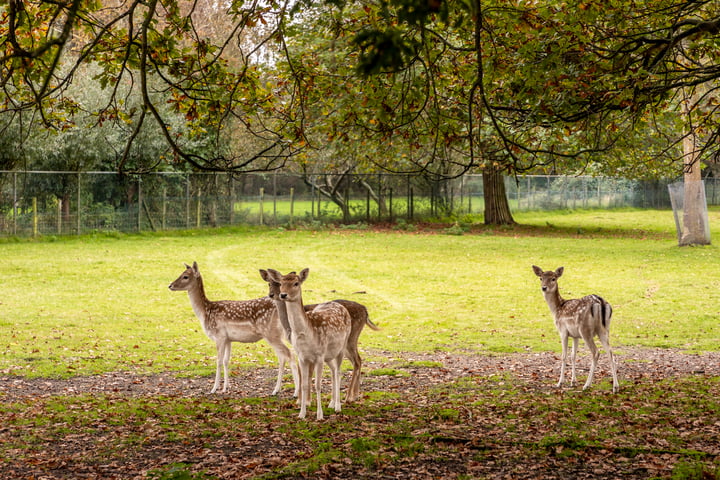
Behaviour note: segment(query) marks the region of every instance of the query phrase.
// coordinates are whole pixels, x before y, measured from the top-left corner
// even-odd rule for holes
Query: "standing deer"
[[[202,277],[195,261],[192,266],[186,265],[186,269],[168,288],[173,291],[187,291],[192,308],[199,320],[204,331],[209,338],[215,341],[217,353],[215,383],[210,393],[215,393],[219,387],[221,366],[224,370],[224,383],[223,392],[227,392],[228,384],[228,366],[231,355],[231,342],[254,343],[264,338],[274,350],[278,358],[279,364],[278,374],[273,394],[277,394],[282,386],[282,379],[285,363],[289,362],[294,379],[297,377],[297,367],[288,347],[283,342],[284,331],[275,314],[276,309],[274,301],[267,297],[244,301],[211,301],[206,297]]]
[[[330,367],[332,379],[332,397],[329,406],[337,412],[341,411],[340,390],[340,367],[351,330],[351,319],[347,309],[338,303],[330,302],[319,304],[311,312],[306,312],[302,300],[302,283],[308,278],[309,269],[305,268],[299,275],[294,272],[284,275],[272,269],[266,271],[272,281],[279,284],[280,298],[286,304],[288,324],[291,332],[291,342],[298,356],[301,383],[300,396],[300,418],[305,418],[311,394],[310,389],[313,371],[315,375],[315,387],[317,402],[317,411],[316,416],[319,421],[324,418],[321,401],[321,384],[324,362]]]
[[[346,308],[351,318],[351,331],[346,344],[344,354],[353,364],[353,371],[346,395],[346,402],[354,401],[359,397],[360,391],[362,360],[359,354],[358,347],[359,337],[365,325],[376,331],[381,330],[369,318],[367,308],[363,305],[354,301],[338,299],[333,301]],[[269,297],[275,300],[280,321],[286,330],[287,338],[290,339],[291,331],[288,320],[285,302],[280,299],[280,284],[273,281],[266,270],[260,269],[260,276],[268,283],[269,291]],[[304,305],[305,312],[312,310],[318,305]]]
[[[583,390],[589,388],[592,382],[598,359],[600,354],[594,342],[594,337],[598,336],[609,357],[613,381],[613,393],[618,392],[619,386],[617,378],[616,365],[609,341],[609,330],[612,313],[612,306],[602,298],[596,295],[591,295],[576,299],[564,300],[559,293],[557,280],[563,273],[565,267],[560,267],[554,271],[544,271],[539,267],[532,265],[533,271],[541,279],[541,288],[546,301],[554,318],[555,324],[562,341],[562,360],[560,378],[557,387],[561,386],[564,380],[567,356],[568,338],[573,338],[572,357],[572,369],[571,384],[575,386],[576,380],[575,370],[577,349],[580,337],[584,340],[591,353],[591,367]]]

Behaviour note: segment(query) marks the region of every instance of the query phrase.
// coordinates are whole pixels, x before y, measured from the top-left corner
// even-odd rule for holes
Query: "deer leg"
[[[579,342],[579,338],[573,338],[572,352],[571,357],[571,386],[576,386],[576,363],[577,351]]]
[[[562,348],[561,361],[561,368],[559,381],[557,385],[558,388],[561,387],[564,381],[567,357],[568,341],[568,337],[567,333],[561,333]]]
[[[221,370],[224,359],[224,355],[225,347],[223,341],[216,341],[216,373],[215,378],[214,385],[210,393],[215,393],[219,387],[220,381]]]
[[[299,418],[306,418],[306,408],[309,401],[310,393],[311,365],[309,362],[301,360],[300,362],[301,378],[302,382],[300,396],[300,409]]]
[[[303,382],[304,376],[302,371],[301,365],[298,358],[298,363],[296,366],[296,370],[295,391],[294,396],[297,400],[298,405],[301,404],[303,392],[303,387],[304,383]],[[292,363],[291,366],[292,369]]]
[[[292,369],[292,359],[290,351],[280,340],[278,344],[271,344],[271,345],[275,351],[279,363],[277,379],[272,395],[276,395],[281,391],[282,387],[282,379],[285,365],[289,360],[291,363],[291,371]],[[293,375],[294,380],[296,375]]]
[[[300,371],[296,362],[292,350],[290,353],[290,367],[295,387],[293,395],[294,398],[299,398],[299,394],[301,378]]]
[[[343,358],[343,354],[342,353],[328,363],[330,367],[332,378],[332,398],[329,407],[334,409],[337,413],[341,411],[341,366]]]
[[[225,343],[225,351],[223,359],[224,381],[223,389],[223,393],[227,392],[229,384],[229,372],[228,372],[231,355],[232,346],[232,342],[228,340]]]
[[[282,385],[282,380],[285,364],[287,360],[285,357],[278,357],[278,364],[279,362],[277,378],[275,386],[272,392],[272,395],[277,395],[281,391]]]
[[[615,362],[614,355],[610,346],[609,340],[607,332],[600,336],[600,340],[603,346],[607,352],[609,357],[610,367],[613,379],[613,393],[617,393],[619,389],[619,383],[617,377],[617,367]]]
[[[590,350],[591,354],[591,364],[589,374],[583,389],[584,390],[588,389],[592,383],[595,371],[599,357],[599,351],[593,340],[592,336],[588,336],[584,340]]]
[[[318,361],[315,365],[315,390],[316,394],[317,416],[317,420],[323,420],[324,416],[322,407],[321,398],[322,374],[324,365],[322,361]]]
[[[355,400],[358,398],[360,390],[360,380],[362,361],[357,350],[357,345],[348,345],[345,352],[345,356],[350,360],[353,366],[353,370],[351,380],[346,393],[346,402],[350,402]]]

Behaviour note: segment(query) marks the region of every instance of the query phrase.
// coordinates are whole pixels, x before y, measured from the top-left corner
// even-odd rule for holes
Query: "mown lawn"
[[[198,261],[210,299],[247,299],[267,294],[257,269],[271,267],[284,272],[310,267],[304,298],[307,304],[343,297],[364,303],[383,332],[364,334],[360,343],[368,348],[388,350],[499,352],[558,349],[554,327],[531,267],[534,263],[546,269],[565,266],[560,292],[567,298],[596,292],[614,304],[613,344],[680,348],[692,351],[720,349],[718,247],[680,248],[675,244],[671,212],[660,211],[587,212],[523,215],[518,219],[527,226],[495,230],[481,228],[463,233],[453,227],[428,231],[385,231],[337,229],[318,231],[256,228],[163,234],[71,237],[2,243],[0,253],[4,270],[0,325],[2,335],[0,370],[13,375],[76,375],[124,369],[143,371],[173,370],[187,374],[206,373],[213,367],[213,348],[200,329],[184,292],[170,292],[166,286],[182,272],[184,262]],[[236,347],[235,361],[248,365],[274,363],[270,349],[262,343]],[[720,212],[712,211],[713,226],[720,226]]]
[[[364,358],[380,364],[406,352],[433,353],[433,362],[366,373],[391,378],[375,386],[370,380],[362,400],[319,424],[312,420],[299,421],[292,399],[236,395],[204,396],[204,388],[179,396],[163,395],[84,394],[78,391],[23,397],[0,396],[0,474],[13,477],[96,478],[482,478],[719,478],[720,430],[718,422],[720,379],[703,373],[664,378],[661,370],[625,383],[619,395],[610,395],[606,378],[588,393],[569,387],[556,391],[554,374],[529,379],[511,370],[495,376],[469,371],[455,379],[406,391],[393,386],[392,378],[443,372],[443,353],[488,357],[560,351],[559,340],[530,265],[566,269],[559,288],[565,297],[599,293],[614,305],[611,340],[616,349],[667,348],[690,354],[720,350],[720,278],[717,246],[677,248],[671,212],[627,210],[523,213],[516,216],[523,226],[493,229],[465,221],[441,227],[405,226],[401,229],[329,228],[325,230],[250,228],[134,235],[106,235],[2,241],[0,251],[4,272],[0,302],[0,368],[3,391],[11,389],[15,379],[54,379],[123,371],[139,376],[162,372],[180,380],[200,376],[209,389],[215,350],[200,328],[184,292],[170,292],[166,286],[182,272],[184,262],[198,261],[210,299],[250,299],[267,293],[257,269],[272,267],[284,272],[310,267],[304,293],[306,303],[345,297],[365,304],[381,332],[364,331],[360,341]],[[234,346],[233,372],[276,365],[271,350],[263,342]],[[720,210],[710,212],[713,232],[720,228]]]

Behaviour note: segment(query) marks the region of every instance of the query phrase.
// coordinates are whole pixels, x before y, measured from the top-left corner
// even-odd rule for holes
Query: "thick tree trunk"
[[[700,176],[700,168],[699,161],[691,165],[686,165],[686,170],[684,176],[683,217],[683,224],[682,233],[679,244],[681,246],[710,244],[710,238],[708,230],[706,208],[706,200],[702,180]]]
[[[696,136],[694,130],[690,126],[683,140],[684,166],[684,183],[682,235],[678,244],[681,246],[710,244],[709,227],[707,223],[707,207],[701,175],[701,167],[696,146]],[[687,125],[691,125],[688,108],[689,97],[683,104],[683,112]]]
[[[488,169],[483,171],[483,178],[484,200],[485,205],[484,212],[484,223],[487,225],[511,225],[516,223],[511,214],[505,188],[504,179],[503,175],[497,170]]]

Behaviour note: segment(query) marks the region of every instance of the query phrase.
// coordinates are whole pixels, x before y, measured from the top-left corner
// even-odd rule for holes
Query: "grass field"
[[[614,304],[612,339],[614,345],[669,347],[695,351],[720,349],[718,247],[677,248],[670,211],[593,211],[576,212],[526,213],[517,216],[523,227],[492,229],[465,224],[466,234],[454,227],[429,232],[334,229],[318,231],[253,228],[166,234],[91,236],[0,243],[0,255],[4,269],[0,325],[2,336],[0,370],[12,375],[63,376],[129,369],[144,371],[172,370],[186,374],[209,373],[213,368],[214,347],[202,332],[184,292],[170,292],[166,286],[182,272],[184,262],[198,261],[210,299],[248,299],[267,294],[257,269],[271,267],[284,272],[310,267],[304,297],[306,304],[344,297],[368,305],[372,319],[384,329],[380,332],[366,331],[360,339],[363,348],[393,351],[452,351],[505,352],[560,350],[554,327],[530,266],[535,263],[545,269],[566,267],[560,286],[565,298],[597,292]],[[267,344],[236,345],[233,361],[241,365],[272,364],[275,360]],[[720,211],[711,212],[713,230],[720,228]]]
[[[559,352],[560,344],[531,265],[566,268],[559,287],[566,297],[601,293],[615,307],[611,339],[618,353],[636,346],[665,347],[688,353],[720,350],[718,246],[678,248],[670,212],[625,210],[517,214],[522,227],[488,228],[468,222],[426,229],[405,225],[401,231],[374,231],[369,228],[329,228],[321,231],[257,228],[136,235],[109,235],[2,241],[0,251],[4,271],[0,301],[0,478],[125,478],[179,480],[307,478],[328,479],[418,478],[479,479],[609,478],[720,479],[720,379],[700,369],[681,375],[666,364],[621,363],[621,392],[611,395],[607,372],[602,372],[591,390],[582,393],[577,386],[555,390],[557,360],[542,352]],[[214,368],[214,347],[203,333],[184,292],[170,292],[167,287],[192,260],[199,263],[210,299],[250,299],[267,293],[257,269],[272,267],[284,272],[310,267],[304,298],[307,303],[343,297],[363,302],[382,332],[365,331],[359,340],[364,358],[389,368],[367,369],[362,399],[337,413],[326,411],[326,421],[297,420],[297,406],[287,391],[275,396],[238,394],[237,367],[246,379],[275,367],[275,359],[265,342],[233,346],[234,383],[229,394],[206,395]],[[448,351],[485,360],[488,370],[466,371],[448,380],[444,357]],[[398,361],[402,352],[436,352],[434,361]],[[132,394],[119,378],[142,383],[154,377],[146,393]],[[531,352],[510,357],[510,368],[501,367],[499,356],[507,352]],[[131,373],[91,377],[83,384],[77,376],[124,370]],[[711,211],[712,230],[720,228],[720,210]],[[674,360],[685,364],[690,355],[672,353]],[[31,386],[30,394],[14,392],[19,384]],[[524,368],[511,367],[519,356],[525,358]],[[102,388],[100,393],[87,388],[93,382]]]

